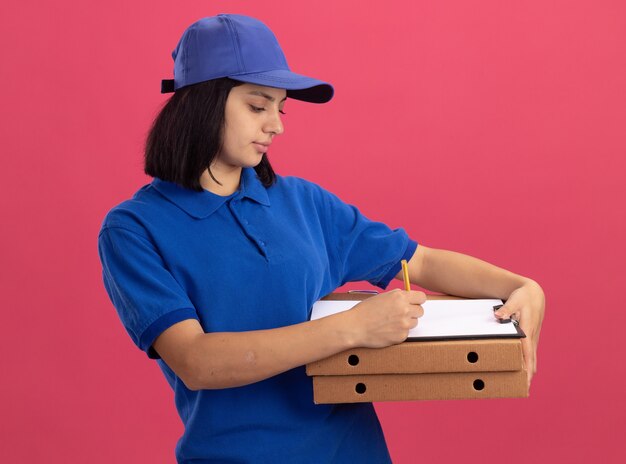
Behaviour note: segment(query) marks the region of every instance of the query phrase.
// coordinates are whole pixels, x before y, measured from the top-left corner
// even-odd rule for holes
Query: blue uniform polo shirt
[[[176,459],[182,463],[226,462],[379,463],[390,461],[381,427],[371,404],[314,405],[311,380],[302,366],[248,386],[213,390],[190,391],[150,346],[158,335],[173,324],[191,318],[197,319],[206,332],[234,332],[276,328],[308,321],[313,303],[348,281],[367,281],[383,289],[401,269],[401,259],[410,259],[418,246],[401,227],[394,230],[382,223],[369,220],[356,209],[321,187],[302,178],[277,176],[276,183],[266,189],[251,168],[243,168],[239,189],[231,196],[220,196],[208,191],[197,192],[157,178],[137,191],[132,198],[111,209],[104,219],[98,241],[105,288],[123,324],[135,344],[157,362],[175,393],[175,404],[186,429],[176,445]]]

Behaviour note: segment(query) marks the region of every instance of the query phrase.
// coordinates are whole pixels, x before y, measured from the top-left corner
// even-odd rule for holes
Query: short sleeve
[[[178,322],[188,319],[198,319],[196,311],[188,296],[167,269],[161,256],[149,240],[136,232],[119,227],[104,227],[99,234],[98,249],[103,271],[103,279],[106,290],[125,328],[135,344],[151,358],[158,359],[159,355],[152,347],[153,342],[165,329]]]
[[[350,281],[366,281],[385,290],[391,281],[401,269],[401,259],[410,260],[417,248],[417,242],[411,239],[403,228],[392,229],[383,223],[370,220],[362,214],[357,207],[346,203],[330,192],[324,190],[324,201],[327,214],[329,240],[333,246],[335,255],[330,264],[339,270],[339,279],[338,286]]]

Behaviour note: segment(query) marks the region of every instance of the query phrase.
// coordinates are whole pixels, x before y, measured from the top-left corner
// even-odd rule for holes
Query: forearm
[[[216,389],[240,386],[263,380],[288,370],[332,355],[345,350],[354,345],[354,337],[349,328],[349,314],[343,313],[313,321],[275,329],[233,333],[203,333],[196,338],[189,351],[189,366],[193,374],[189,376],[189,387],[193,389]]]
[[[446,250],[428,248],[424,254],[420,269],[409,268],[411,281],[424,288],[437,292],[470,298],[495,298],[506,299],[518,287],[533,282],[529,279],[470,256]]]

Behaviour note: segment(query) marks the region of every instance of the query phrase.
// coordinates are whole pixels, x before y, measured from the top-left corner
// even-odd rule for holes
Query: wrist
[[[524,277],[522,281],[520,287],[522,287],[530,290],[534,292],[542,292],[542,290],[540,286],[537,282],[532,279]]]
[[[362,335],[354,318],[354,312],[351,310],[347,310],[329,317],[329,319],[333,319],[333,329],[339,344],[342,351],[360,346]]]
[[[541,305],[545,304],[545,298],[543,290],[539,284],[535,281],[531,279],[527,278],[523,278],[523,281],[507,296],[506,300],[509,300],[514,294],[519,295],[524,295],[527,301],[533,304],[537,305]]]
[[[534,297],[542,300],[543,301],[545,300],[545,296],[543,290],[539,284],[535,281],[531,279],[527,279],[528,281],[524,284],[524,288],[526,288]]]

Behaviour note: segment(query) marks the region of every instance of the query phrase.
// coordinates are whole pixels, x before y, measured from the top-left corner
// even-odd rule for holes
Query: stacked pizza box
[[[312,376],[315,404],[340,403],[426,400],[528,397],[527,374],[523,366],[521,338],[484,338],[431,341],[410,341],[380,349],[366,348],[351,349],[323,360],[311,363],[306,366],[307,375]],[[351,294],[332,294],[324,298],[333,300],[364,299],[364,296]]]

